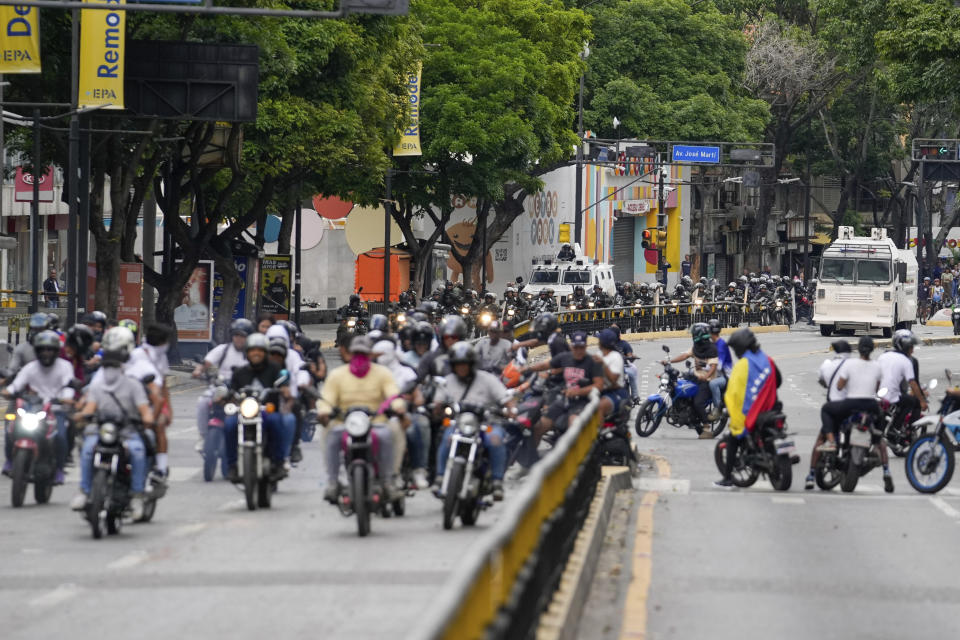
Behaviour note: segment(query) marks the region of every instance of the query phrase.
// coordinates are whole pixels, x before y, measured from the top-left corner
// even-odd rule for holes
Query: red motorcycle
[[[13,507],[21,507],[24,502],[28,484],[32,482],[34,486],[34,496],[37,504],[45,504],[50,500],[54,484],[56,469],[56,445],[57,421],[52,403],[42,403],[38,397],[25,396],[17,399],[15,413],[5,414],[7,434],[13,441],[13,446],[11,476],[12,480],[11,499]]]

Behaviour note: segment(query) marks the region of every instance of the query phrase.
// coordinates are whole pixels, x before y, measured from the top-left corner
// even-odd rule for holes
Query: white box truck
[[[895,329],[911,328],[917,317],[918,264],[915,256],[910,250],[900,250],[886,234],[886,230],[873,228],[869,237],[856,237],[852,227],[840,226],[836,241],[824,250],[820,267],[813,319],[823,336],[831,336],[834,332],[881,329],[885,337],[890,337]]]

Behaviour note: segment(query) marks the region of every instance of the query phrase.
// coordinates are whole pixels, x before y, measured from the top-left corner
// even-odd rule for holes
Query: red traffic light
[[[641,244],[642,248],[646,249],[650,249],[654,248],[655,244],[653,233],[650,229],[644,229],[642,232],[642,239]]]

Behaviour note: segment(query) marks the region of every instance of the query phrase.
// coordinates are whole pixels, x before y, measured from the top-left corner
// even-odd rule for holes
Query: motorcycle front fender
[[[38,447],[37,443],[33,440],[28,438],[21,438],[15,441],[14,446],[17,449],[29,449],[35,453],[38,451]]]

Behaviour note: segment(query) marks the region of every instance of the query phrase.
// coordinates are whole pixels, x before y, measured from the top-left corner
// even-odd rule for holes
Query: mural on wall
[[[476,198],[470,198],[461,195],[452,197],[451,203],[454,209],[451,219],[445,229],[451,243],[451,253],[447,261],[447,266],[450,272],[450,280],[454,282],[462,282],[467,286],[479,292],[487,288],[481,281],[482,276],[481,261],[475,264],[468,284],[462,273],[462,266],[454,255],[466,256],[477,230]],[[486,263],[487,284],[493,283],[495,274],[493,255],[495,251],[494,246],[488,246],[488,253],[482,258]]]

